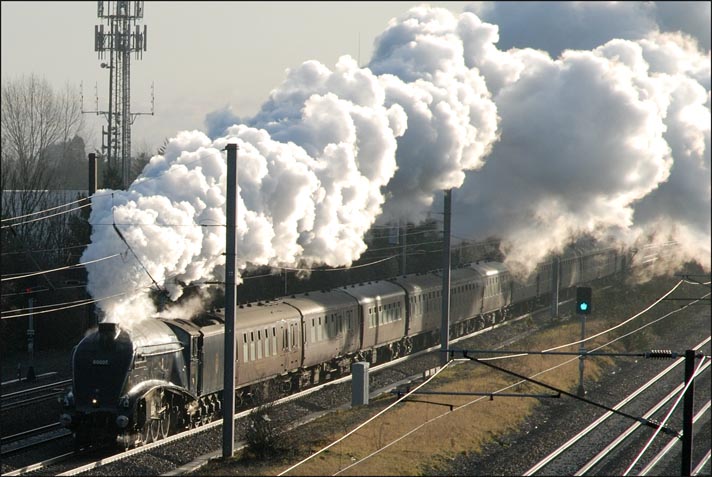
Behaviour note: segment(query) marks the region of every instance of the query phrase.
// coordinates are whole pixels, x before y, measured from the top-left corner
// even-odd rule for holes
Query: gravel
[[[557,400],[544,400],[516,431],[501,437],[490,443],[481,453],[457,456],[446,470],[430,475],[522,475],[536,463],[604,413],[602,409],[569,398]],[[612,406],[670,364],[669,360],[662,361],[626,358],[616,360],[616,364],[596,383],[587,386],[587,398],[593,401]],[[650,348],[663,348],[683,351],[710,335],[709,309],[703,310],[697,309],[693,317],[685,318],[685,322],[665,327],[663,333],[651,344]],[[615,463],[608,466],[601,475],[620,475],[636,453],[643,448],[635,445]],[[709,384],[702,384],[697,387],[703,391],[696,393],[698,410],[700,400],[709,400]],[[698,438],[697,449],[710,449],[709,431],[706,438]],[[683,380],[682,369],[670,373],[675,386]],[[679,475],[679,456],[678,463],[659,475]],[[681,429],[681,418],[674,415],[670,425],[677,430]],[[570,475],[572,469],[560,473],[547,471],[548,475]],[[650,449],[645,455],[654,455],[655,449]],[[672,388],[666,388],[663,394],[667,394]],[[606,443],[598,444],[601,449]],[[657,440],[667,442],[668,438]],[[627,419],[626,426],[632,423]]]
[[[552,450],[598,417],[604,410],[567,398],[556,400],[543,400],[531,415],[525,418],[518,430],[499,437],[481,452],[456,456],[445,470],[432,471],[429,475],[520,475]],[[206,454],[212,453],[222,448],[222,435],[220,426],[194,436],[133,457],[129,460],[115,463],[92,470],[90,475],[160,475]],[[587,398],[612,406],[625,394],[668,365],[670,361],[637,360],[621,357],[596,383],[587,385]],[[299,421],[341,406],[348,407],[351,397],[351,382],[332,386],[287,404],[269,409],[269,416],[278,428],[290,427]],[[678,325],[656,327],[656,334],[646,333],[646,345],[650,348],[666,348],[683,351],[710,334],[709,308],[698,307],[696,313],[684,312],[665,322]],[[540,317],[520,321],[478,336],[461,346],[469,348],[507,346],[536,327],[552,325],[547,319]],[[371,374],[371,390],[376,389],[438,365],[438,354],[432,354],[376,374]],[[614,293],[613,301],[625,302],[628,308],[639,310],[659,291],[666,291],[674,282],[670,279],[660,279],[647,286],[645,297],[634,296],[630,291]],[[249,475],[259,471],[266,463],[254,462],[252,467],[243,461],[238,470],[234,468],[226,469],[224,473]],[[244,438],[248,420],[242,419],[236,423],[236,441]],[[696,447],[709,449],[710,436],[708,432],[697,439]],[[687,316],[683,324],[678,317]]]

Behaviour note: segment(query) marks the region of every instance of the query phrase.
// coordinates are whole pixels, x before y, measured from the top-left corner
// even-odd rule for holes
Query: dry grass
[[[479,451],[484,445],[517,428],[538,404],[538,399],[532,398],[465,396],[433,395],[419,395],[412,398],[432,403],[402,402],[339,443],[291,471],[289,475],[332,475],[343,470],[342,475],[418,475],[426,469],[444,470],[449,460],[456,455]],[[362,408],[333,413],[297,430],[289,439],[293,442],[292,453],[280,462],[243,466],[239,461],[227,463],[214,462],[199,471],[201,475],[275,475],[341,437],[395,401],[395,397],[383,397]],[[576,356],[532,355],[491,361],[496,365],[536,379],[554,387],[575,392],[578,385],[579,361]],[[420,390],[471,392],[494,392],[517,382],[516,378],[474,362],[466,361],[448,367]],[[586,322],[586,336],[592,336],[650,303],[652,295],[619,296],[607,304],[600,295],[596,318]],[[554,327],[537,332],[516,345],[516,349],[546,349],[555,344],[574,342],[580,338],[580,322],[571,320]],[[589,357],[585,364],[585,378],[588,382],[598,379],[605,367],[613,363],[610,357]],[[523,383],[510,388],[505,392],[552,394],[552,391],[530,383]],[[605,351],[624,351],[627,345],[638,349],[644,337],[616,343]],[[587,350],[609,340],[612,336],[608,334],[586,344]],[[578,351],[578,344],[558,351]],[[449,407],[433,403],[444,403],[454,406],[452,412]],[[537,375],[542,371],[556,366],[553,370]]]
[[[389,444],[394,443],[386,449],[344,471],[342,475],[414,475],[422,472],[424,466],[437,469],[455,454],[479,451],[483,445],[516,428],[538,403],[535,398],[496,397],[492,400],[485,396],[418,395],[414,399],[431,402],[404,402],[330,449],[292,471],[291,475],[332,475],[354,462],[363,459]],[[520,381],[513,377],[473,362],[462,362],[445,370],[421,390],[459,392],[494,392]],[[539,377],[540,381],[557,388],[574,391],[578,384],[578,358],[570,356],[546,356],[536,355],[494,361],[498,365],[524,375],[530,376],[557,365],[563,365]],[[568,324],[538,334],[521,345],[519,349],[541,349],[552,343],[564,343],[575,341],[581,332],[579,324]],[[607,358],[588,359],[586,365],[586,380],[597,379]],[[532,384],[524,383],[508,389],[509,393],[553,394],[550,390]],[[333,416],[333,425],[324,426],[332,431],[323,443],[332,442],[345,434],[338,429],[339,416]],[[453,412],[447,407],[435,403],[444,403],[454,406]],[[425,426],[400,439],[421,425]],[[575,345],[565,351],[575,351]]]

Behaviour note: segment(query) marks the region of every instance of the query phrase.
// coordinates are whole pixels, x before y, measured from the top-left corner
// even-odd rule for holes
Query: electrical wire
[[[48,288],[44,288],[40,290],[25,291],[21,292],[4,294],[0,295],[2,298],[14,296],[27,295],[38,293],[42,293],[52,291]],[[80,288],[85,288],[86,284],[79,284],[81,285],[76,285],[60,287],[55,287],[54,291],[65,290]]]
[[[21,216],[13,217],[2,219],[2,222],[14,220],[40,214],[49,211],[68,206],[83,201],[106,196],[114,196],[114,191],[109,193],[97,194],[96,193],[90,197],[81,199],[50,208],[28,214]],[[8,228],[13,226],[26,224],[39,221],[78,210],[85,207],[91,206],[93,204],[89,203],[70,210],[46,216],[31,220],[2,226],[2,229]],[[173,163],[164,171],[155,177],[143,178],[142,183],[158,179],[170,171],[170,168],[174,165],[180,165],[187,166],[201,161],[203,159],[198,159],[184,163]]]
[[[83,304],[92,300],[90,297],[86,299],[76,300],[75,301],[45,305],[41,305],[19,309],[15,309],[6,311],[6,318],[12,318],[16,316],[12,315],[7,315],[7,313],[19,314],[22,312],[27,312],[39,310],[46,309],[53,307],[76,304],[81,303]],[[51,309],[54,311],[54,308]]]
[[[1,256],[13,255],[17,255],[31,253],[42,253],[59,251],[64,250],[68,250],[85,247],[90,244],[83,244],[81,245],[77,245],[73,246],[63,247],[48,249],[40,249],[25,251],[8,252],[4,252],[0,253]]]
[[[364,264],[347,267],[334,268],[324,269],[302,268],[276,267],[282,270],[292,271],[325,272],[337,271],[342,270],[348,270],[370,266],[398,257],[398,255],[393,255],[380,260]]]
[[[17,226],[36,222],[58,216],[73,212],[83,208],[91,206],[91,203],[85,204],[65,211],[56,213],[41,217],[25,221],[7,225],[4,225],[0,228],[7,229]]]
[[[488,396],[481,396],[473,400],[460,406],[455,407],[450,411],[444,413],[429,420],[384,446],[378,449],[367,456],[351,464],[345,468],[340,470],[332,475],[337,475],[346,470],[376,455],[420,429],[433,422],[485,399]],[[679,312],[692,305],[692,302],[676,310],[671,311],[662,317],[631,332],[601,345],[591,351],[596,351],[612,344],[626,337],[671,315]],[[533,378],[552,371],[578,360],[580,358],[576,357],[567,360],[557,365],[534,374],[528,378]],[[499,393],[506,391],[526,382],[526,380],[521,380],[504,387],[492,393],[495,396]],[[279,474],[282,475],[305,462],[316,454],[311,456]],[[635,315],[635,317],[640,316],[642,312]],[[335,442],[327,448],[332,446],[337,443]],[[408,395],[413,394],[412,390]],[[454,361],[450,361],[449,364]]]
[[[113,258],[120,256],[122,254],[118,253],[113,255],[90,261],[67,266],[54,269],[41,271],[22,275],[5,278],[0,279],[1,282],[10,281],[24,278],[58,271],[65,270],[82,267],[88,264],[94,263]]]
[[[671,315],[680,312],[692,304],[689,304],[676,310],[672,311],[650,323],[601,345],[591,351],[596,351],[610,345],[667,317]],[[486,396],[481,396],[450,411],[427,421],[418,427],[419,429],[432,422],[452,413],[476,403],[484,400]],[[414,432],[412,430],[405,435],[377,450],[368,456],[356,462],[352,463],[349,467],[351,467],[370,458],[411,434]],[[565,361],[553,367],[546,369],[534,374],[530,378],[536,377],[578,360],[580,358],[576,357]],[[525,382],[525,380],[520,380],[494,392],[493,395],[506,391]],[[341,471],[333,475],[338,475]],[[704,341],[708,342],[710,338]]]
[[[66,309],[73,308],[103,301],[112,298],[114,298],[128,294],[130,292],[123,292],[121,293],[104,297],[98,299],[94,299],[86,300],[85,302],[48,310],[41,311],[8,316],[2,316],[2,319],[10,319],[33,315],[37,315],[42,314],[51,313],[59,311]]]
[[[706,358],[702,357],[696,369],[694,370],[692,378],[687,382],[668,412],[660,423],[659,427],[655,431],[646,443],[642,450],[639,452],[631,463],[622,474],[624,476],[628,475],[632,469],[642,457],[659,433],[661,428],[665,425],[674,411],[677,407],[689,388],[694,382],[695,377],[699,374],[703,364]]]
[[[308,461],[337,444],[363,427],[388,411],[412,394],[435,378],[439,374],[449,366],[451,362],[448,362],[433,374],[426,380],[411,391],[405,394],[394,402],[340,438],[304,459],[278,474],[279,477]]]
[[[544,352],[551,351],[574,345],[583,343],[595,338],[603,334],[614,330],[626,324],[639,316],[643,314],[655,306],[661,301],[669,295],[683,283],[681,279],[675,286],[664,295],[655,302],[642,311],[630,318],[609,329],[581,340],[576,341],[545,350],[543,350]]]
[[[46,209],[31,213],[19,216],[6,218],[2,219],[1,222],[5,222],[14,220],[18,220],[24,218],[44,213],[81,202],[84,201],[89,200],[89,198],[83,198],[77,200]],[[101,197],[112,194],[95,194],[90,198]],[[18,225],[16,224],[9,224],[12,225]]]

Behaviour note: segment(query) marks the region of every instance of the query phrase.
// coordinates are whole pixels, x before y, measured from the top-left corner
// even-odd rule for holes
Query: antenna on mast
[[[153,88],[151,113],[132,113],[130,106],[130,54],[134,53],[136,59],[142,59],[142,54],[147,48],[147,27],[140,28],[136,23],[143,19],[144,9],[144,1],[110,0],[98,0],[97,5],[97,16],[106,22],[101,25],[95,25],[95,50],[102,61],[108,51],[108,62],[102,62],[100,66],[109,70],[109,92],[108,111],[100,111],[98,107],[98,92],[96,96],[96,111],[81,111],[85,113],[93,113],[105,115],[108,125],[106,131],[102,125],[102,153],[107,158],[109,167],[119,172],[123,187],[127,189],[131,167],[131,126],[138,115],[153,115]]]

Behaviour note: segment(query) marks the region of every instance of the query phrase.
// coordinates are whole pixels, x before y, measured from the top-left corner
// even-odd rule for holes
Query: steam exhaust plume
[[[222,279],[224,271],[225,144],[239,144],[238,267],[304,264],[349,265],[365,251],[364,233],[376,223],[401,218],[416,222],[439,205],[443,189],[454,188],[453,234],[470,238],[500,237],[508,265],[518,274],[528,274],[537,262],[585,235],[623,247],[674,240],[679,244],[674,259],[710,266],[710,52],[697,23],[668,4],[645,4],[565,2],[550,4],[561,12],[562,26],[572,27],[583,13],[587,20],[574,29],[578,36],[546,26],[546,15],[525,15],[533,6],[499,15],[507,3],[475,4],[460,14],[420,5],[390,22],[376,41],[372,60],[363,68],[346,55],[332,67],[310,60],[288,71],[284,82],[273,90],[256,115],[240,121],[228,108],[207,114],[208,134],[184,130],[171,139],[163,156],[155,156],[127,191],[103,191],[93,199],[92,240],[81,261],[87,261],[127,251],[112,226],[116,224],[142,263],[126,253],[121,263],[89,265],[89,290],[95,297],[124,294],[99,303],[109,319],[140,319],[155,312],[144,290],[150,283],[144,268],[176,299],[187,285]],[[546,44],[525,43],[546,36]],[[502,32],[491,18],[502,19]]]

